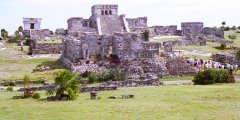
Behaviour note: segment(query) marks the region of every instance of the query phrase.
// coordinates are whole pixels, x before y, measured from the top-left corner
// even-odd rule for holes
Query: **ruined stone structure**
[[[182,22],[181,24],[181,28],[184,41],[185,40],[198,40],[199,33],[200,34],[201,34],[203,29],[203,25],[204,26],[202,22]]]
[[[111,35],[117,32],[128,32],[136,30],[133,28],[147,28],[147,17],[141,17],[134,19],[127,19],[123,13],[123,15],[119,15],[118,12],[118,5],[95,5],[93,6],[92,7],[92,14],[89,19],[85,19],[81,17],[73,17],[69,19],[68,20],[68,25],[67,34],[70,35],[77,36],[82,32],[91,32],[95,33],[99,35]]]
[[[29,54],[33,55],[40,54],[60,54],[63,49],[63,47],[62,43],[41,43],[41,44],[35,39],[36,40],[31,40],[29,48]]]
[[[155,26],[149,27],[150,32],[152,35],[150,36],[165,35],[178,35],[177,25],[172,25],[170,26]]]
[[[237,63],[238,62],[235,55],[233,54],[213,54],[212,56],[213,60],[219,62],[223,64],[227,64],[228,63],[233,65]]]
[[[23,18],[23,22],[24,26],[23,31],[23,36],[24,38],[37,39],[45,39],[45,37],[50,37],[52,33],[51,32],[49,29],[41,29],[41,20],[43,19],[39,18]]]
[[[143,30],[148,30],[147,21],[147,17],[139,17],[137,18],[127,18],[126,21],[128,22],[129,28],[131,32],[140,32],[138,33],[145,31]]]

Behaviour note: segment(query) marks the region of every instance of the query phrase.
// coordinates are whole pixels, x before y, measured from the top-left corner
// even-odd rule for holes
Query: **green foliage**
[[[111,81],[109,80],[116,81],[121,81],[126,79],[126,75],[125,72],[123,72],[117,68],[113,69],[108,70],[110,71],[105,71],[99,74],[99,81],[102,82]]]
[[[229,28],[228,26],[224,28],[224,31],[229,31],[230,30],[230,26]]]
[[[143,33],[143,37],[145,41],[149,41],[149,30],[145,30]]]
[[[31,97],[34,99],[39,99],[41,97],[39,93],[35,92],[37,93],[33,93],[35,94]]]
[[[228,74],[228,71],[226,70],[219,70],[211,69],[207,69],[203,71],[199,71],[195,76],[193,81],[195,85],[204,85],[216,83],[234,83],[235,81],[235,80],[233,76],[233,75]]]
[[[13,91],[13,87],[11,86],[10,86],[5,90],[9,91]]]
[[[232,26],[231,30],[232,28],[232,30],[236,30],[236,26]]]
[[[224,50],[226,47],[226,43],[222,42],[219,48],[221,49],[219,50]]]
[[[25,77],[24,75],[23,81],[24,87],[28,87],[30,83],[30,79],[29,75],[25,74]]]
[[[7,40],[8,38],[8,33],[5,29],[1,29],[1,35],[3,38],[3,39]]]
[[[224,20],[222,23],[223,26],[227,24],[226,23]]]
[[[90,75],[88,77],[88,81],[89,83],[93,83],[98,81],[98,75],[95,73],[94,72],[90,73]]]
[[[66,71],[59,72],[56,77],[55,80],[55,84],[59,86],[57,90],[56,91],[56,96],[60,97],[64,95],[67,95],[69,100],[72,100],[76,99],[79,95],[79,78],[76,73],[72,73],[68,70],[64,70]]]
[[[36,67],[40,67],[45,66],[41,63],[36,66]]]
[[[240,26],[239,26],[236,28],[240,30]]]
[[[240,64],[240,50],[237,50],[235,54],[236,54],[236,58],[239,66]]]
[[[18,29],[19,32],[22,32],[23,31],[23,27],[21,26],[19,26]]]
[[[235,40],[237,38],[236,35],[228,35],[228,38],[232,40]]]

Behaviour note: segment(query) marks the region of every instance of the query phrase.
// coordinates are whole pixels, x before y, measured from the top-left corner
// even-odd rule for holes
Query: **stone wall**
[[[47,38],[45,37],[51,37],[51,31],[48,29],[41,29],[39,30],[23,30],[23,37],[25,37],[33,39],[42,40]]]
[[[136,18],[126,18],[127,21],[129,26],[130,30],[136,28],[147,28],[148,27],[147,24],[147,17],[140,17]]]
[[[203,25],[204,26],[202,22],[185,22],[181,23],[181,25],[182,35],[184,40],[193,40],[197,41],[198,39],[198,35],[202,33],[203,29]]]
[[[159,56],[160,44],[152,42],[143,42],[143,39],[141,35],[137,33],[115,33],[113,37],[113,54],[117,55],[120,58],[155,58],[158,54]]]
[[[29,53],[33,55],[36,54],[60,54],[62,52],[63,48],[63,47],[62,43],[46,43],[38,44],[37,41],[33,41],[35,42],[31,42],[30,45]]]
[[[124,71],[126,72],[128,76],[133,76],[131,77],[138,78],[143,76],[147,73],[149,73],[157,75],[159,77],[164,77],[168,76],[168,71],[165,66],[165,61],[161,61],[156,59],[144,58],[146,59],[123,59],[121,62],[121,66],[123,70]]]
[[[62,28],[59,28],[55,30],[55,35],[62,35],[62,36],[66,35],[66,31]]]
[[[230,63],[228,64],[232,64],[232,65],[237,63],[237,60],[235,55],[231,54],[214,54],[212,55],[213,61],[219,62],[225,64]]]
[[[176,76],[191,75],[195,75],[197,72],[198,71],[191,66],[192,65],[187,64],[185,60],[182,58],[178,57],[176,58],[172,58],[167,60],[166,66],[169,72],[169,75]]]
[[[216,29],[208,27],[206,27],[203,29],[203,33],[206,35],[213,35],[217,37],[224,38],[224,31],[221,29]]]
[[[149,28],[151,32],[150,34],[154,35],[152,36],[163,35],[177,35],[177,25],[173,25],[169,26],[153,26]]]

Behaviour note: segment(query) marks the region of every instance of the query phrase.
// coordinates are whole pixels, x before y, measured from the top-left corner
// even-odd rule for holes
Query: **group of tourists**
[[[222,64],[219,62],[218,62],[211,60],[207,60],[199,59],[201,60],[193,59],[189,59],[189,58],[185,61],[192,66],[197,67],[200,69],[198,70],[207,69],[227,69],[231,72],[235,71],[236,73],[238,69],[238,64],[233,64],[225,63],[227,64]]]

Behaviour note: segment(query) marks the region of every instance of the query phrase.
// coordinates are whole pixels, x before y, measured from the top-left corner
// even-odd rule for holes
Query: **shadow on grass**
[[[64,65],[59,61],[61,60],[58,60],[54,61],[48,61],[41,63],[45,66],[47,66],[51,68],[52,69],[64,69],[65,68]]]

